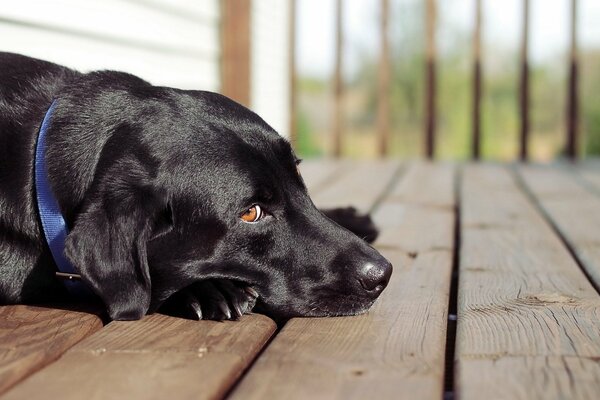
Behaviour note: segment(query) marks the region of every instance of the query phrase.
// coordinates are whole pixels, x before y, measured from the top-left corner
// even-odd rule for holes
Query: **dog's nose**
[[[359,273],[359,282],[364,289],[374,294],[378,294],[382,292],[388,284],[393,269],[391,263],[386,260],[382,260],[375,263],[373,262],[369,262],[364,265]]]

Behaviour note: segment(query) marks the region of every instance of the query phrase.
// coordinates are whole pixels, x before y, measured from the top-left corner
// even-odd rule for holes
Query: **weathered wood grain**
[[[330,184],[341,177],[345,173],[349,172],[349,162],[330,159],[323,159],[321,160],[308,160],[302,161],[299,167],[300,172],[311,195],[313,195],[324,189]]]
[[[593,161],[589,161],[580,165],[576,168],[578,173],[582,176],[584,180],[588,182],[596,191],[600,191],[600,160],[595,160]]]
[[[399,248],[411,257],[423,249],[446,249],[448,245],[448,226],[454,225],[454,218],[453,214],[455,205],[454,183],[455,167],[450,164],[432,163],[425,162],[421,163],[413,163],[399,182],[391,191],[385,202],[381,206],[382,210],[375,215],[377,226],[382,230],[377,240],[377,248]],[[442,211],[435,215],[436,223],[432,223],[430,216],[431,211]],[[403,223],[406,218],[411,219],[409,228]]]
[[[19,381],[57,359],[66,350],[87,336],[103,327],[99,317],[90,313],[49,308],[18,305],[0,307],[0,394],[4,392]]]
[[[399,189],[394,192],[397,198],[383,202],[374,216],[383,229],[381,251],[394,263],[394,272],[388,287],[371,311],[360,316],[336,318],[291,319],[259,358],[232,394],[232,399],[333,399],[373,398],[382,399],[438,399],[442,397],[448,299],[452,265],[454,215],[452,211],[454,198],[445,191],[452,191],[453,169],[438,165],[418,164],[409,170]],[[372,169],[374,176],[362,175],[365,182],[374,182],[381,174]],[[370,184],[360,189],[366,193],[377,194]],[[432,195],[414,195],[422,189]],[[342,192],[339,183],[330,190]],[[387,237],[386,232],[392,230],[396,233]],[[437,192],[433,182],[439,183]],[[411,199],[408,203],[398,199]]]
[[[575,253],[590,277],[595,283],[596,287],[600,287],[600,197],[582,186],[583,182],[576,175],[561,167],[523,166],[518,170],[527,186],[538,203],[553,222]]]
[[[470,384],[462,386],[458,397],[462,399],[492,399],[496,400],[533,399],[598,399],[598,382],[600,382],[600,364],[597,359],[581,357],[565,356],[519,356],[515,357],[505,356],[492,361],[487,358],[474,358],[461,360],[460,367],[462,378]],[[511,378],[507,379],[509,373]]]
[[[575,398],[589,398],[587,394],[600,392],[600,381],[588,378],[598,375],[597,365],[600,355],[600,298],[561,241],[519,188],[508,170],[500,166],[474,165],[465,167],[461,187],[461,250],[458,295],[458,317],[456,347],[456,388],[461,399],[502,398],[522,399]],[[586,371],[577,376],[576,371]]]
[[[312,195],[313,200],[319,207],[326,208],[353,206],[362,212],[368,212],[375,200],[387,187],[397,171],[400,165],[397,161],[389,160],[365,161],[348,163],[344,164],[345,172],[330,182],[323,189]]]
[[[227,391],[264,345],[275,330],[275,324],[269,318],[259,315],[244,316],[239,322],[192,321],[156,314],[134,322],[112,322],[99,332],[70,349],[61,359],[16,386],[6,394],[6,399],[45,399],[49,398],[72,399],[205,399],[222,398]]]

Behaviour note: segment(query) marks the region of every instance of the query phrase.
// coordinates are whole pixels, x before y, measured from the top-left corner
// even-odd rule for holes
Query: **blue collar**
[[[56,106],[56,100],[54,100],[45,115],[39,133],[36,147],[35,160],[35,184],[38,210],[43,228],[44,235],[58,270],[55,275],[63,281],[65,286],[70,293],[79,297],[90,294],[89,290],[83,283],[80,276],[70,262],[64,257],[65,240],[68,233],[68,229],[57,202],[53,194],[47,175],[47,167],[45,158],[46,148],[46,134],[49,127],[51,118]]]

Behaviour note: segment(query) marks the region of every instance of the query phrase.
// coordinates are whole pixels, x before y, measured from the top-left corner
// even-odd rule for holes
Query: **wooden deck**
[[[322,161],[302,163],[302,171],[316,203],[323,207],[354,204],[363,211],[371,211],[382,230],[376,246],[393,262],[395,270],[388,288],[369,313],[358,317],[291,319],[280,331],[270,319],[261,315],[246,316],[238,322],[189,321],[155,314],[137,322],[110,322],[104,326],[94,313],[53,308],[17,306],[0,307],[0,391],[2,399],[178,399],[182,398],[281,399],[440,399],[445,398],[478,399],[598,399],[600,388],[600,164],[538,166],[475,164]]]

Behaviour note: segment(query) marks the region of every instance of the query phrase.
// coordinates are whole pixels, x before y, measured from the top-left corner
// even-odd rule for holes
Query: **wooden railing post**
[[[381,0],[380,14],[381,20],[380,43],[381,47],[380,54],[378,85],[378,108],[377,119],[379,135],[379,155],[382,157],[388,155],[390,143],[390,76],[390,61],[389,38],[388,28],[389,24],[389,0]]]
[[[343,120],[342,115],[343,109],[342,105],[343,97],[342,57],[343,37],[343,13],[342,0],[336,0],[335,17],[336,18],[335,23],[336,37],[335,44],[335,66],[333,82],[334,88],[334,102],[332,119],[333,147],[333,152],[335,157],[340,157],[342,153],[342,128]]]
[[[476,0],[475,8],[475,24],[473,42],[473,107],[472,158],[479,161],[481,148],[481,125],[480,121],[481,95],[481,21],[482,7],[481,0]]]
[[[577,34],[577,12],[578,0],[571,0],[571,13],[570,17],[571,27],[571,34],[570,55],[569,59],[570,65],[569,73],[568,92],[567,119],[567,139],[566,154],[569,159],[574,160],[578,157],[578,57]]]
[[[521,53],[520,86],[519,94],[520,112],[520,161],[527,161],[529,156],[528,151],[529,123],[529,63],[528,59],[529,53],[529,20],[530,0],[523,0],[522,33]]]
[[[221,62],[221,93],[233,99],[246,106],[250,106],[251,74],[250,76],[251,56],[251,31],[250,26],[251,4],[251,0],[222,0],[221,5],[222,14],[221,33],[222,59]]]
[[[296,59],[296,0],[290,0],[289,9],[288,55],[289,71],[289,139],[293,147],[297,147],[297,82]]]
[[[436,45],[435,41],[436,21],[436,0],[426,0],[426,79],[425,108],[425,156],[429,159],[434,158],[435,146],[435,130],[436,108],[436,74],[435,67]]]

